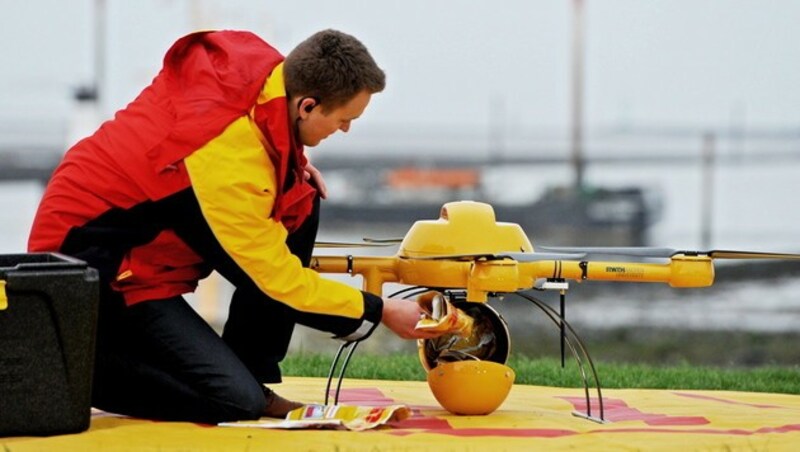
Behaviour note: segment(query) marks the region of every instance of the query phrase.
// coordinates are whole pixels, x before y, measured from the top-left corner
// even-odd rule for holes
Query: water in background
[[[762,163],[754,160],[750,163],[718,166],[712,174],[711,248],[748,248],[792,252],[800,251],[800,203],[794,195],[800,191],[800,162]],[[699,166],[682,163],[640,164],[595,163],[587,168],[586,179],[594,186],[612,188],[633,186],[646,188],[662,200],[663,210],[660,220],[650,229],[650,245],[680,248],[701,248],[703,173]],[[570,181],[571,172],[563,165],[519,165],[492,169],[487,175],[487,189],[496,203],[523,205],[538,198],[547,187]],[[526,231],[532,238],[536,246],[535,231]]]
[[[781,279],[745,281],[715,285],[713,289],[661,289],[656,293],[630,289],[582,293],[578,288],[570,293],[570,320],[578,328],[663,327],[703,330],[740,330],[771,333],[797,331],[800,324],[800,278],[785,277]],[[793,165],[756,163],[720,166],[714,172],[714,205],[711,217],[712,248],[762,250],[800,252],[800,211],[795,196],[800,190],[800,179]],[[688,165],[629,165],[619,166],[596,164],[589,168],[586,178],[596,185],[611,186],[637,185],[653,189],[662,197],[664,208],[660,221],[651,229],[650,244],[678,248],[700,248],[702,174],[699,169]],[[4,254],[25,252],[28,232],[44,187],[34,182],[8,182],[0,184],[0,250]],[[536,198],[547,186],[568,180],[569,173],[562,166],[498,167],[487,174],[488,190],[495,190],[497,199],[513,204]],[[231,288],[224,280],[216,276],[203,282],[200,290],[189,298],[194,307],[218,329],[224,320]],[[320,240],[359,240],[363,237],[401,237],[409,225],[353,230],[333,230],[321,225]],[[294,339],[293,348],[329,351],[335,350],[336,344],[327,340],[328,335],[307,331]],[[407,349],[411,346],[392,339],[384,332],[384,341],[371,341],[363,347],[384,351]],[[336,274],[333,278],[360,288],[360,278]],[[393,253],[395,248],[370,252]],[[535,231],[526,231],[530,235],[536,246]],[[366,254],[364,250],[351,250],[355,254]],[[390,293],[394,288],[386,286],[385,293]],[[518,315],[506,313],[512,320]],[[338,253],[327,250],[320,253]]]

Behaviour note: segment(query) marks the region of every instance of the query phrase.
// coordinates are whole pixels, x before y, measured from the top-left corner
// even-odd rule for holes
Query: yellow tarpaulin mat
[[[362,432],[320,430],[270,430],[219,427],[186,423],[157,422],[126,418],[99,412],[93,414],[90,430],[80,434],[40,438],[0,438],[3,452],[44,451],[249,451],[266,450],[361,451],[472,450],[476,451],[577,449],[582,450],[697,450],[800,450],[800,396],[717,391],[663,390],[603,390],[606,424],[599,424],[572,415],[574,410],[585,410],[584,390],[533,386],[515,385],[506,401],[499,410],[488,416],[458,416],[449,414],[438,405],[424,382],[345,380],[340,398],[341,403],[376,406],[403,403],[413,409],[412,417],[381,429]],[[325,379],[289,377],[275,388],[282,396],[306,402],[322,402]]]

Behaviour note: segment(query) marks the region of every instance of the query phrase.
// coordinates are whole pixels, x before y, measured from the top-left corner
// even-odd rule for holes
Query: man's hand
[[[314,184],[317,188],[320,195],[322,199],[326,199],[328,194],[326,185],[320,171],[309,162],[305,167],[305,179],[307,180],[312,179]]]
[[[382,323],[402,339],[425,339],[437,337],[443,333],[415,330],[415,326],[424,312],[417,303],[408,300],[384,298]]]

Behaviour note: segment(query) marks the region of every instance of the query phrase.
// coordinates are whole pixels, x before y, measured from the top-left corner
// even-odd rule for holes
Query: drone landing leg
[[[563,320],[560,324],[560,343],[561,363],[561,367],[564,368],[565,366],[565,328]],[[565,313],[565,301],[566,291],[562,289],[560,292],[560,318],[565,321],[566,320]]]
[[[565,333],[565,343],[572,353],[575,359],[582,377],[586,403],[586,413],[573,412],[573,415],[587,419],[596,422],[603,423],[607,422],[604,418],[604,405],[600,383],[594,364],[584,344],[569,323],[564,320],[555,310],[537,298],[527,295],[522,292],[517,292],[517,295],[531,302],[538,307],[559,327],[566,327]],[[588,380],[581,356],[582,354],[590,366],[598,395],[599,409],[599,418],[592,416],[592,406],[591,399],[589,395],[589,387]],[[577,351],[573,343],[573,339],[580,349],[580,355]]]
[[[325,405],[328,405],[331,385],[334,373],[341,355],[347,347],[348,351],[339,373],[338,380],[334,396],[334,405],[338,405],[338,403],[341,387],[344,376],[351,357],[359,341],[350,341],[348,342],[344,342],[339,348],[335,356],[331,365],[327,379],[325,394]]]

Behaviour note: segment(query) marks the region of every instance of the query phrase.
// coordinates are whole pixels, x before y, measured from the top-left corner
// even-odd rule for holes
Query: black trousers
[[[358,327],[360,320],[299,312],[266,296],[224,252],[206,224],[191,190],[187,190],[151,207],[155,212],[156,226],[169,227],[236,287],[230,306],[229,316],[221,338],[181,297],[142,302],[126,308],[121,296],[104,284],[99,318],[93,401],[95,407],[113,412],[146,418],[214,423],[233,420],[258,418],[266,407],[262,383],[279,382],[281,377],[278,363],[285,357],[294,327],[298,323],[338,335],[346,334]],[[309,264],[318,228],[319,204],[317,199],[313,213],[300,228],[288,236],[287,245],[305,266]],[[74,253],[90,262],[94,255]]]

